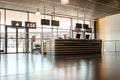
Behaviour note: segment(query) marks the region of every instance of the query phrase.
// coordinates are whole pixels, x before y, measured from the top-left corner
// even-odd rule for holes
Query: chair
[[[41,54],[41,45],[37,44],[35,44],[33,49],[33,53],[35,51],[39,51]]]
[[[86,39],[89,39],[89,36],[91,35],[86,35]]]
[[[76,34],[76,38],[79,39],[80,39],[80,35],[82,34]]]

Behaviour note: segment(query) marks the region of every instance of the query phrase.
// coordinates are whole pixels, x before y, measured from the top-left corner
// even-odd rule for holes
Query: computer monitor
[[[50,25],[50,20],[46,19],[41,19],[41,25]]]
[[[76,28],[82,28],[82,24],[78,23],[76,23]]]
[[[83,24],[83,28],[85,29],[88,29],[89,27],[89,25],[87,24]]]
[[[79,39],[80,38],[80,34],[76,34],[76,38]]]
[[[86,39],[89,39],[90,35],[86,35]]]

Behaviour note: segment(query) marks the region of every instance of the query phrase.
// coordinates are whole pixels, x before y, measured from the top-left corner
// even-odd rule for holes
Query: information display
[[[22,27],[22,22],[20,21],[11,21],[11,26],[14,27]]]
[[[36,26],[36,22],[25,22],[25,27],[28,28],[34,28],[35,30]]]

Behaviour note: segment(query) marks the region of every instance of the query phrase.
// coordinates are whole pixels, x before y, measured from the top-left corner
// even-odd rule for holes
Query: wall
[[[106,40],[120,40],[120,14],[115,14],[117,15],[114,15],[106,17]]]
[[[103,47],[105,51],[120,51],[120,40],[119,42],[120,38],[119,35],[120,37],[120,14],[115,14],[117,15],[108,16],[104,18],[98,19],[97,22],[97,26],[96,31],[97,35],[97,39],[102,39],[104,44],[103,43],[104,46]]]
[[[96,27],[97,25],[96,30],[97,39],[100,39],[105,40],[106,34],[105,36],[106,26],[106,19],[104,18],[100,18],[102,19],[98,19],[97,22]]]
[[[120,32],[120,14],[115,14],[117,15],[108,16],[104,18],[98,19],[97,22],[97,31],[96,29],[97,37],[98,39],[107,40],[120,40],[120,36],[119,38]]]

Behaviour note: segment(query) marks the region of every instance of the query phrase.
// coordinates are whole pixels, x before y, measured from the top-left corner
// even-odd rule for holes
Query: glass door
[[[18,52],[25,52],[25,30],[23,29],[18,29]]]
[[[16,52],[17,48],[16,50],[16,28],[9,28],[8,26],[7,31],[7,44],[8,42],[7,47],[7,52],[10,53]]]

